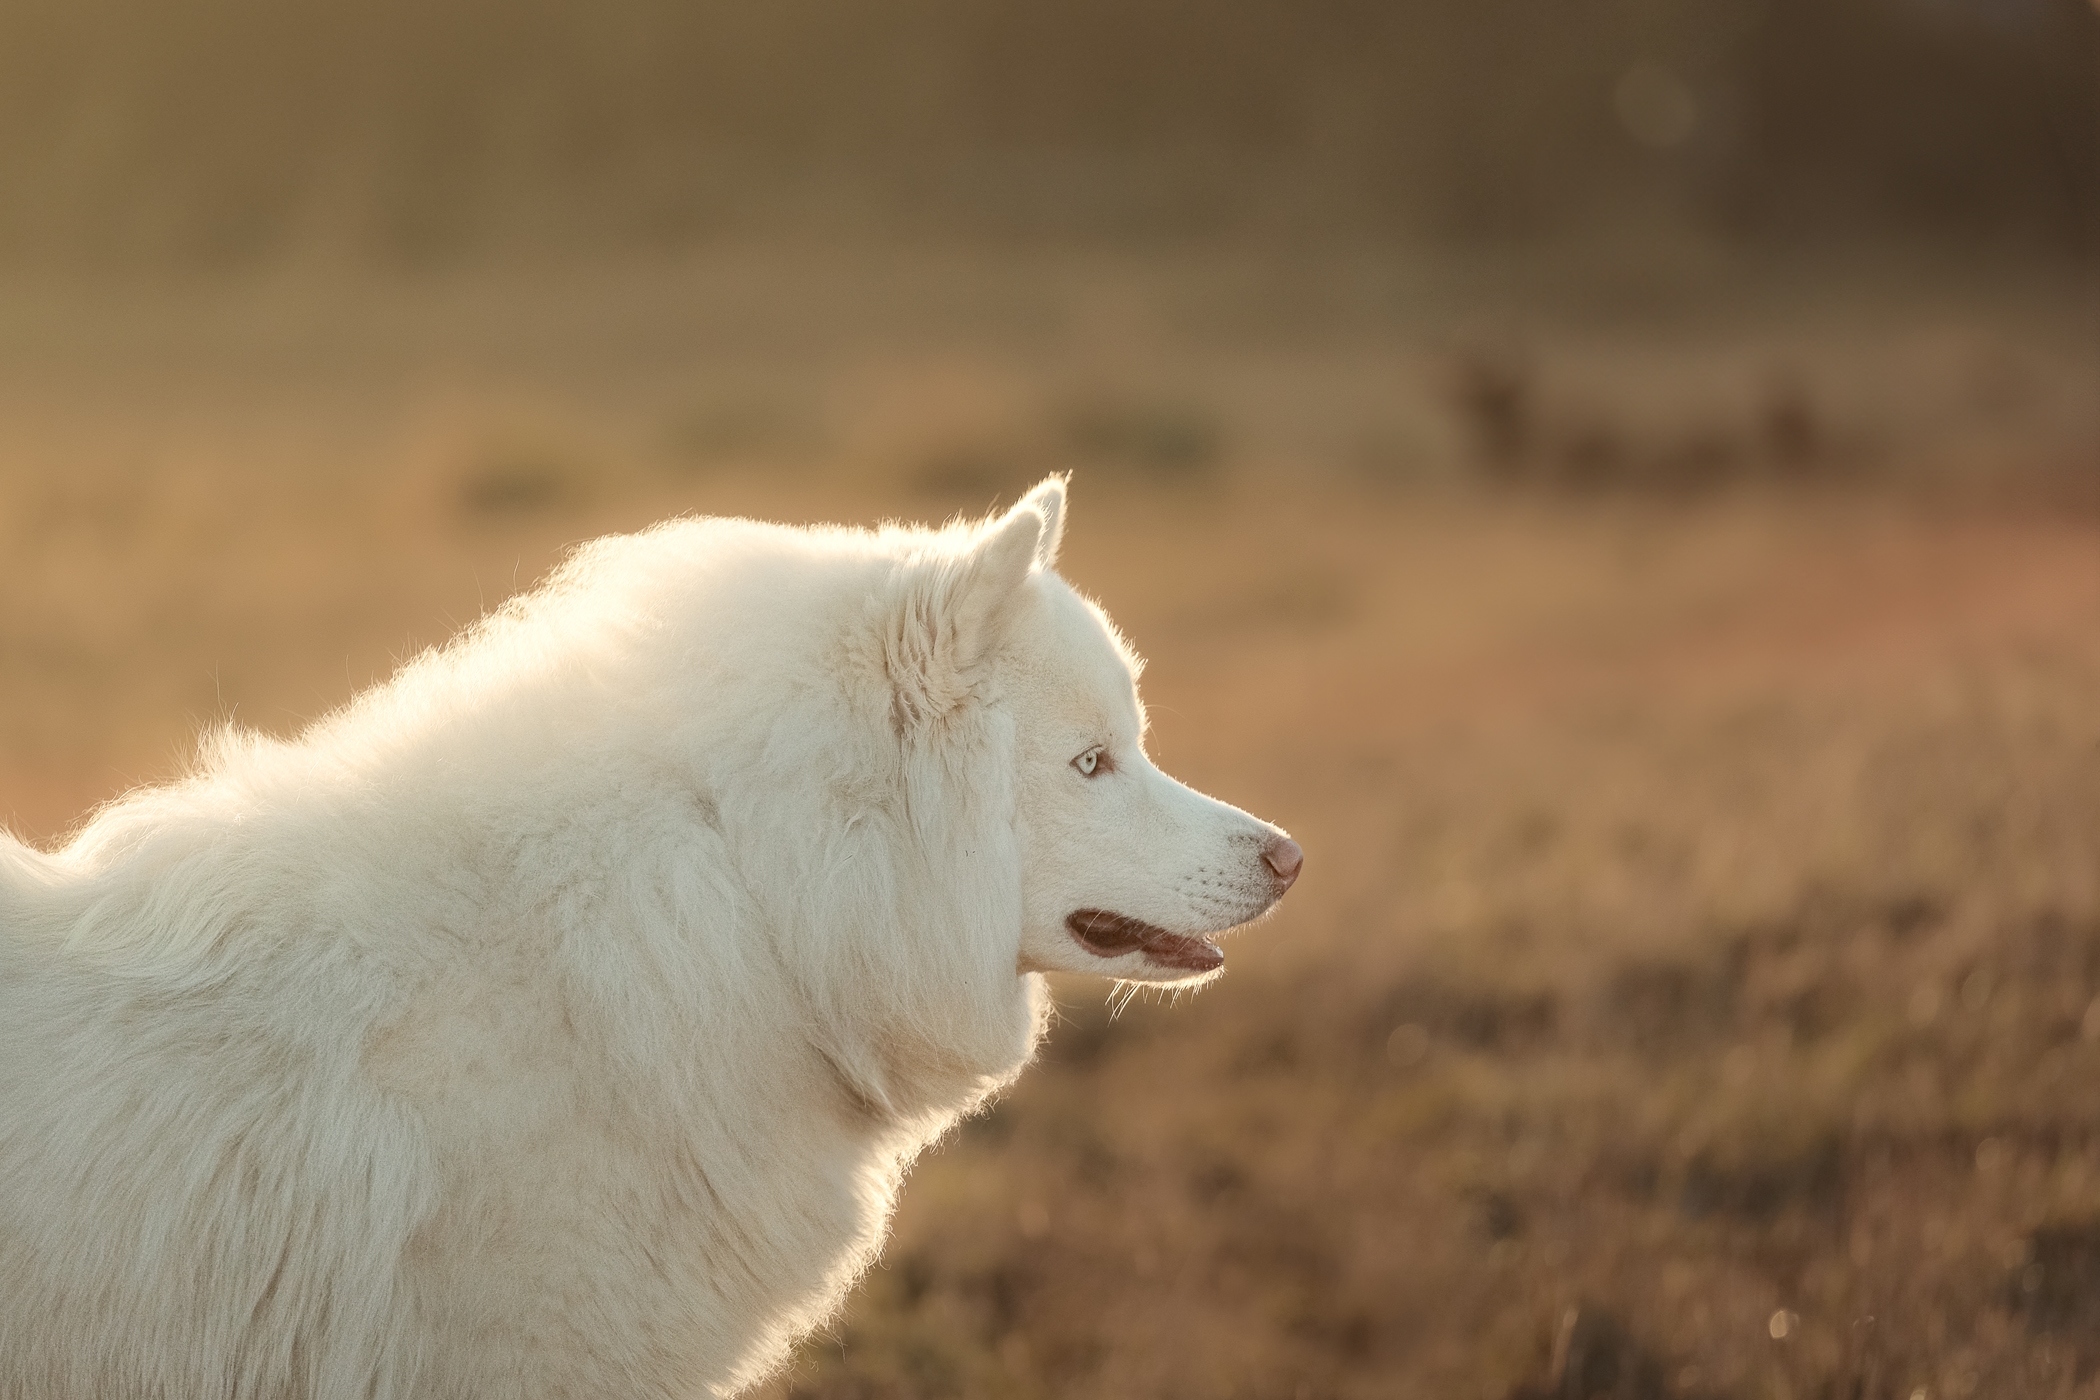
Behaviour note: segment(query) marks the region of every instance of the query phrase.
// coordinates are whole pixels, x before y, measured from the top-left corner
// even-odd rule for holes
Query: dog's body
[[[1144,759],[1131,660],[1100,616],[1051,573],[1064,502],[1054,481],[991,526],[942,532],[806,532],[739,521],[686,521],[588,546],[547,585],[289,743],[227,735],[194,778],[114,803],[55,855],[0,839],[0,1400],[728,1395],[760,1376],[833,1309],[877,1249],[904,1170],[920,1148],[1020,1072],[1044,1027],[1046,969],[1175,982],[1216,968],[1208,934],[1260,914],[1293,879],[1300,858],[1283,833],[1168,780]]]

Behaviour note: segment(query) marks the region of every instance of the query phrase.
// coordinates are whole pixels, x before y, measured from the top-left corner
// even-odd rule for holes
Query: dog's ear
[[[1035,562],[1045,570],[1054,569],[1064,527],[1066,498],[1069,480],[1068,474],[1060,473],[1048,477],[1028,493],[1016,506],[1015,510],[1032,509],[1043,518],[1044,524],[1035,552]]]
[[[1039,559],[1042,541],[1053,527],[1032,503],[1033,495],[1016,506],[981,537],[965,557],[953,596],[954,663],[961,670],[973,669],[1002,642],[1025,579]]]
[[[973,692],[982,664],[1004,640],[1028,576],[1035,567],[1047,521],[1037,509],[1025,501],[983,530],[962,553],[916,564],[907,575],[905,593],[885,632],[885,660],[902,724],[946,714]]]

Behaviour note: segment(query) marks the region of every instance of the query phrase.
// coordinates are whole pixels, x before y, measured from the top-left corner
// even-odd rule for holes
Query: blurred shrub
[[[459,503],[464,513],[472,517],[491,518],[533,515],[575,505],[582,494],[582,481],[588,468],[558,450],[543,445],[520,443],[495,445],[485,452],[463,477],[459,487]]]
[[[2100,1371],[2100,1219],[2053,1223],[2037,1229],[2024,1244],[2025,1261],[2017,1271],[2010,1293],[2012,1306],[2032,1327],[2063,1337],[2071,1346],[2080,1372]]]
[[[1557,1332],[1550,1364],[1544,1380],[1519,1387],[1509,1400],[1641,1400],[1670,1400],[1679,1393],[1667,1381],[1664,1365],[1635,1339],[1620,1319],[1591,1305],[1568,1308]]]
[[[923,494],[956,502],[960,508],[987,509],[992,502],[1009,500],[1024,492],[1044,475],[1042,468],[1019,444],[973,440],[945,445],[931,452],[915,474],[914,483]]]
[[[704,403],[676,417],[666,429],[665,444],[679,468],[695,472],[730,463],[769,462],[807,456],[821,449],[825,437],[817,415],[807,408],[767,399],[738,399]]]
[[[1785,365],[1737,388],[1730,401],[1693,407],[1672,403],[1660,414],[1654,400],[1670,398],[1667,388],[1613,394],[1549,384],[1546,371],[1519,347],[1477,344],[1454,353],[1446,367],[1445,386],[1449,407],[1481,477],[1498,484],[1543,486],[1573,492],[1629,490],[1674,495],[1694,494],[1748,480],[1798,481],[1856,473],[1863,461],[1860,441],[1833,428],[1804,375]]]
[[[1062,441],[1069,454],[1095,466],[1157,481],[1185,480],[1201,476],[1217,464],[1222,454],[1223,430],[1213,415],[1201,409],[1181,403],[1100,402],[1078,404],[1064,417]]]

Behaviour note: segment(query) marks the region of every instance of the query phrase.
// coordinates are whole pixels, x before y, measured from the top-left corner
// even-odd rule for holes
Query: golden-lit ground
[[[643,275],[439,282],[329,291],[299,279],[142,296],[19,288],[0,322],[0,818],[48,842],[98,799],[173,772],[199,727],[223,719],[288,732],[540,575],[568,542],[686,510],[856,522],[987,509],[1051,469],[1076,473],[1064,568],[1146,651],[1156,754],[1171,772],[1290,828],[1308,850],[1307,876],[1273,920],[1228,945],[1231,975],[1201,996],[1108,1009],[1104,988],[1072,982],[1042,1065],[914,1171],[885,1263],[769,1397],[2100,1396],[2100,361],[2045,298],[1744,302],[1712,321],[1489,316],[1432,271],[975,259],[810,264],[759,253]]]

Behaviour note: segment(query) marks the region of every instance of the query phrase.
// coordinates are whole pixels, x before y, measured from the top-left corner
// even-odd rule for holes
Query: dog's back
[[[419,1192],[406,1129],[334,1062],[284,1034],[284,1008],[269,1008],[232,968],[152,956],[114,930],[178,939],[197,930],[153,926],[155,918],[181,917],[121,871],[83,874],[9,841],[0,846],[0,1395],[9,1400],[105,1400],[126,1395],[408,1396],[417,1361],[394,1271]]]

